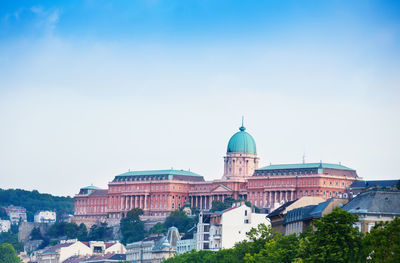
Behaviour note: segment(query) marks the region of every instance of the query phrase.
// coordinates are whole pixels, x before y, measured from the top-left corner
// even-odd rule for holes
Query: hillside
[[[0,207],[11,205],[20,206],[26,208],[27,212],[28,221],[33,221],[33,217],[36,212],[40,210],[49,210],[56,211],[58,219],[61,215],[69,214],[73,214],[74,206],[74,202],[72,197],[66,197],[54,196],[50,194],[41,194],[36,190],[30,191],[19,189],[9,189],[5,190],[0,188]]]

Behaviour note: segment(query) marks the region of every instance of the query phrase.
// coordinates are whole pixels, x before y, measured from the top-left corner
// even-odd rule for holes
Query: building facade
[[[175,255],[177,248],[177,243],[180,239],[179,230],[175,227],[170,227],[166,235],[164,236],[153,236],[147,237],[140,241],[128,244],[127,243],[126,250],[126,260],[130,262],[145,263],[159,263]]]
[[[308,163],[277,165],[270,165],[260,168],[254,138],[247,132],[243,124],[236,133],[229,139],[226,155],[224,159],[224,172],[220,180],[206,181],[202,176],[190,171],[174,170],[130,171],[116,176],[108,185],[108,189],[102,189],[92,186],[81,188],[79,193],[75,197],[75,212],[74,221],[78,223],[82,222],[89,224],[99,220],[118,220],[133,208],[140,208],[144,210],[144,215],[151,217],[165,217],[171,212],[184,206],[185,202],[190,203],[190,206],[205,211],[209,210],[214,200],[222,201],[228,197],[246,200],[258,207],[272,209],[277,207],[286,202],[292,201],[304,196],[320,196],[325,200],[334,197],[340,197],[345,190],[358,178],[356,171],[340,164],[318,163]]]
[[[83,243],[76,240],[67,240],[46,249],[42,252],[37,254],[37,263],[60,263],[73,256],[85,256],[92,255],[92,251],[90,247]]]
[[[24,207],[10,205],[10,206],[4,208],[11,222],[11,224],[18,224],[21,222],[25,222],[27,221],[27,217],[26,210]]]
[[[313,226],[314,219],[319,219],[328,214],[332,212],[334,208],[338,207],[342,207],[348,202],[348,198],[331,198],[324,202],[320,203],[316,205],[310,205],[298,208],[288,211],[284,217],[283,225],[285,229],[285,235],[289,235],[294,233],[298,235],[299,234],[306,230],[309,226]]]
[[[360,232],[365,233],[369,232],[377,223],[382,222],[387,222],[391,221],[396,217],[400,217],[400,191],[396,190],[385,190],[377,189],[363,192],[358,195],[343,207],[343,210],[350,212],[350,213],[358,215],[358,221],[355,226]]]
[[[247,234],[252,228],[256,228],[261,223],[268,225],[270,224],[267,214],[254,213],[250,207],[247,207],[243,202],[232,205],[234,206],[223,211],[212,212],[202,212],[199,216],[199,222],[197,225],[197,250],[206,250],[217,251],[221,249],[225,249],[232,248],[236,243],[247,239]]]
[[[0,220],[0,232],[8,232],[10,229],[11,225],[11,221],[9,220]]]
[[[56,221],[56,212],[52,211],[38,211],[34,216],[34,222],[39,223],[55,223]]]

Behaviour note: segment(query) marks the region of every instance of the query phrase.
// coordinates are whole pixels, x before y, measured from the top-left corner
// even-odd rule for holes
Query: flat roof
[[[317,163],[308,163],[288,164],[271,164],[267,166],[257,169],[258,170],[279,170],[298,169],[307,169],[320,168],[333,169],[342,170],[355,171],[355,170],[345,166],[338,164],[324,163],[321,162]]]
[[[202,177],[201,175],[194,173],[190,171],[180,170],[176,170],[171,169],[167,170],[153,170],[135,171],[131,171],[118,175],[117,176],[117,177],[122,176],[148,176],[167,175],[180,175],[187,176]]]

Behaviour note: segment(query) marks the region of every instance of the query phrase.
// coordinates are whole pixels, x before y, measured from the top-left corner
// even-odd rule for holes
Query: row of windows
[[[111,193],[112,192],[130,191],[139,190],[149,190],[150,186],[142,186],[144,185],[138,186],[139,185],[132,186],[127,185],[129,186],[124,185],[126,186],[112,186],[109,188]],[[152,185],[151,188],[151,190],[169,190],[169,185]],[[177,190],[175,189],[181,190],[183,189],[188,190],[188,186],[183,187],[181,186],[176,187],[174,184],[172,187],[172,190]]]
[[[92,204],[106,204],[107,202],[107,198],[104,198],[100,199],[77,199],[76,202],[77,205]]]
[[[286,170],[268,171],[256,171],[256,176],[262,176],[281,175],[299,175],[314,174],[318,174],[318,169],[312,169],[310,170],[300,170],[294,171]]]
[[[283,180],[285,181],[279,180],[270,180],[272,181],[267,181],[265,182],[265,186],[272,185],[294,185],[296,181],[294,180]],[[298,180],[298,185],[312,185],[312,182],[314,185],[318,185],[318,180]],[[254,187],[260,186],[262,187],[263,186],[263,182],[257,182],[257,181],[253,183],[255,184],[251,183],[253,182],[249,182],[249,186],[251,187],[254,185]],[[339,182],[338,181],[334,182],[332,181],[328,181],[329,185],[333,185],[335,183],[336,186],[339,186]],[[345,182],[343,180],[341,183],[341,186],[345,186]],[[325,181],[324,179],[323,184],[326,185],[327,183],[326,179]]]
[[[166,180],[170,178],[166,175],[163,176],[119,176],[115,177],[114,182],[132,181],[145,181],[162,180]]]

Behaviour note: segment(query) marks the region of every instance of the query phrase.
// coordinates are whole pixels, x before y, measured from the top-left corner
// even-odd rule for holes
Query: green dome
[[[227,152],[238,153],[247,153],[256,154],[256,146],[255,142],[253,138],[249,133],[245,132],[246,128],[242,125],[239,129],[240,131],[236,133],[230,138],[227,149]]]

